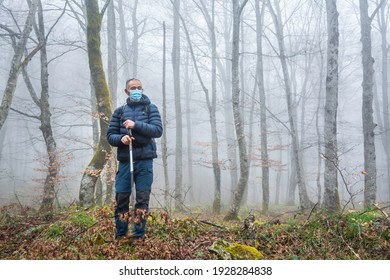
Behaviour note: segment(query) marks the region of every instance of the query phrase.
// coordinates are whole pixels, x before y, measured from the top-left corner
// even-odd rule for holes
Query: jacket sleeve
[[[120,128],[121,126],[119,113],[121,109],[122,108],[117,108],[114,112],[111,119],[108,130],[107,131],[106,138],[110,145],[114,146],[115,147],[126,146],[121,142],[121,138],[126,135],[120,133]]]
[[[150,103],[149,108],[149,121],[148,123],[140,121],[135,121],[134,129],[133,130],[137,132],[137,133],[149,138],[158,138],[162,136],[163,131],[161,117],[158,109],[156,105]]]

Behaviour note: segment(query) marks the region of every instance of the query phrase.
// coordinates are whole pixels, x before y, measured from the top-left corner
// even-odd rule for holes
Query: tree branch
[[[20,33],[17,33],[12,30],[8,27],[7,26],[0,23],[0,28],[5,30],[6,31],[11,35],[17,37],[19,40],[20,36]]]
[[[86,23],[81,20],[79,14],[79,12],[78,14],[70,3],[69,6],[69,7],[73,14],[75,19],[77,20],[80,26],[86,35]],[[75,3],[78,8],[82,11],[83,11],[83,7],[79,5],[79,4],[74,1],[71,2]],[[83,15],[83,16],[85,20],[85,15]]]
[[[24,68],[32,58],[45,44],[45,42],[40,42],[36,47],[24,60],[19,66],[19,68]]]
[[[107,0],[104,5],[100,13],[101,17],[102,19],[103,17],[105,12],[108,7],[109,3],[110,5],[111,0]]]
[[[61,18],[65,13],[66,9],[66,7],[68,4],[68,0],[66,0],[62,12],[55,22],[51,27],[48,32],[45,38],[45,40],[46,42],[50,34],[53,29],[57,24]]]
[[[381,7],[387,0],[382,0],[373,12],[369,19],[370,24],[374,18],[376,14],[379,10]]]
[[[240,7],[239,8],[238,12],[239,14],[240,16],[244,8],[248,1],[249,0],[244,0]]]
[[[29,118],[33,118],[39,120],[41,119],[39,117],[34,115],[30,115],[26,113],[25,113],[13,108],[10,108],[10,110],[20,114]]]

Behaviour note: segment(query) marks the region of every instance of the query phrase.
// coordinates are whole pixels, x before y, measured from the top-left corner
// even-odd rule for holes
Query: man
[[[163,132],[161,118],[158,109],[143,92],[143,88],[140,80],[136,79],[129,79],[126,83],[125,93],[129,96],[126,101],[126,104],[116,109],[113,114],[107,133],[107,140],[112,146],[117,147],[117,158],[119,162],[115,185],[116,193],[115,221],[116,225],[116,239],[120,239],[126,237],[135,239],[144,237],[146,222],[144,218],[140,217],[141,223],[135,223],[132,233],[128,235],[128,223],[121,218],[122,214],[128,213],[129,209],[129,200],[131,192],[130,155],[129,148],[129,144],[132,143],[133,167],[133,173],[136,196],[135,213],[143,212],[139,210],[148,211],[151,188],[153,180],[153,159],[157,157],[155,138],[160,138]]]

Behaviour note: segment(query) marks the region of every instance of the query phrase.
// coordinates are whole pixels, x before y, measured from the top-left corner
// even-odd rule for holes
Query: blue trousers
[[[130,162],[119,162],[118,170],[116,174],[116,180],[115,184],[116,194],[115,220],[116,228],[116,237],[125,236],[128,232],[128,225],[127,221],[120,221],[119,215],[129,212],[129,203],[131,192],[131,187]],[[135,161],[133,166],[134,173],[133,171],[134,182],[136,193],[136,197],[135,212],[138,209],[142,209],[148,211],[151,188],[153,180],[153,162],[152,158],[147,160],[143,160]],[[146,230],[146,220],[141,218],[141,224],[134,224],[134,228],[132,232],[132,236],[143,238]]]

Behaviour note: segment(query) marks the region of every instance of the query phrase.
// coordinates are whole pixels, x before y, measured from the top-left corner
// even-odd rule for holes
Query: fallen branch
[[[227,230],[227,227],[222,226],[212,223],[208,221],[202,220],[199,221],[208,225],[216,227],[222,229]]]
[[[374,204],[375,209],[371,209],[364,211],[363,212],[359,214],[359,216],[364,214],[367,213],[375,211],[379,211],[388,219],[389,217],[387,213],[383,211],[384,209],[389,208],[390,208],[390,204],[389,206],[384,206],[386,207],[379,208],[378,204]]]
[[[355,256],[356,257],[360,260],[361,260],[360,256],[355,251],[344,239],[341,235],[337,235],[331,228],[329,224],[329,222],[330,221],[326,220],[327,225],[330,232],[333,236],[340,239],[343,243],[344,244],[348,247]]]

